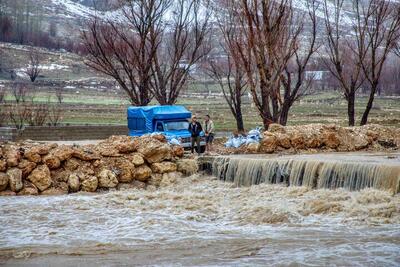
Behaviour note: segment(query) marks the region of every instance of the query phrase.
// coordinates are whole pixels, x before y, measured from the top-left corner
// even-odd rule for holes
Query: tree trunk
[[[272,122],[272,121],[264,116],[263,117],[263,122],[264,130],[265,130],[267,131],[269,127],[269,126]]]
[[[286,102],[284,102],[282,107],[279,119],[279,123],[284,126],[286,126],[289,112],[290,108],[290,104]]]
[[[243,133],[244,131],[244,126],[242,113],[241,109],[237,109],[236,112],[236,116],[235,116],[237,127],[237,129],[239,133]]]
[[[347,105],[348,121],[348,125],[350,126],[354,126],[355,124],[355,92],[350,92],[348,96],[347,97]]]
[[[360,125],[362,126],[367,124],[369,113],[372,108],[375,94],[377,86],[372,86],[368,102],[365,110],[362,117]]]

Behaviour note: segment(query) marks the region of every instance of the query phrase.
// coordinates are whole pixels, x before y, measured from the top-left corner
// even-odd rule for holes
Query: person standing
[[[192,119],[188,129],[191,134],[191,153],[194,153],[194,146],[196,143],[197,148],[196,150],[199,155],[201,151],[200,142],[200,134],[202,130],[202,126],[201,125],[197,120],[196,116],[192,116]]]
[[[211,150],[212,152],[212,145],[214,138],[215,133],[214,124],[209,115],[206,115],[205,120],[205,127],[206,145],[206,151],[210,152]]]

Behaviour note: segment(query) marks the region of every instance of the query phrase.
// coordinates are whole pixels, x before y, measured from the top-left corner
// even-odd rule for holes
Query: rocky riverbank
[[[127,136],[113,136],[97,144],[84,146],[48,144],[28,142],[16,143],[3,143],[0,147],[0,195],[54,195],[72,193],[80,191],[90,192],[136,188],[143,189],[149,187],[156,187],[173,182],[183,175],[189,175],[197,171],[197,165],[195,161],[183,158],[184,150],[179,146],[170,146],[162,135],[146,136],[136,138]]]
[[[259,144],[255,143],[244,145],[237,149],[224,150],[222,154],[239,153],[287,153],[287,154],[303,152],[312,153],[323,151],[332,152],[372,151],[394,151],[400,149],[400,128],[388,127],[377,125],[371,125],[352,127],[343,127],[335,125],[314,124],[295,126],[282,126],[278,124],[271,124],[268,131],[263,132],[263,137]]]

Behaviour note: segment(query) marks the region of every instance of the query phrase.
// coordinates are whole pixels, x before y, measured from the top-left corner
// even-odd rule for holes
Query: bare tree
[[[58,102],[60,105],[63,101],[64,97],[64,91],[62,87],[57,87],[55,90],[55,94]]]
[[[383,90],[383,93],[387,95],[400,95],[400,58],[394,57],[386,64],[385,65],[384,69],[382,72],[382,76],[380,81],[380,85]]]
[[[317,19],[316,12],[318,7],[315,0],[307,1],[308,7],[308,20],[306,21],[307,25],[305,25],[304,21],[300,21],[302,27],[301,31],[303,38],[299,38],[298,45],[294,47],[293,56],[285,67],[284,72],[281,77],[281,82],[283,89],[283,99],[279,101],[282,103],[279,118],[279,123],[286,126],[290,109],[297,100],[309,93],[310,93],[314,78],[314,75],[306,75],[306,71],[314,53],[318,50],[319,46],[316,42],[317,36]],[[307,31],[303,28],[308,28],[311,30]]]
[[[0,127],[5,125],[6,122],[8,118],[8,114],[2,106],[0,106]]]
[[[31,49],[29,52],[29,64],[25,72],[29,77],[32,83],[33,82],[37,79],[41,71],[40,66],[40,59],[38,51],[34,49]]]
[[[160,43],[162,30],[164,29],[163,21],[163,17],[170,4],[170,0],[138,0],[136,1],[124,1],[125,7],[121,9],[123,11],[123,15],[120,21],[109,19],[105,21],[99,17],[95,17],[90,21],[87,31],[82,31],[82,38],[85,44],[88,54],[86,60],[86,64],[96,70],[114,78],[129,97],[131,104],[138,106],[145,106],[151,101],[152,97],[150,90],[150,86],[152,75],[152,67],[153,61]]]
[[[218,24],[219,33],[216,33],[224,38],[220,44],[222,49],[227,56],[223,58],[216,58],[209,60],[209,66],[207,72],[212,79],[217,82],[222,91],[222,92],[231,112],[235,119],[238,132],[244,132],[244,127],[242,111],[242,97],[245,93],[247,89],[246,73],[241,63],[240,56],[238,53],[238,47],[240,44],[240,34],[236,28],[237,26],[237,19],[234,15],[232,7],[225,2],[218,1],[214,7]],[[220,13],[221,6],[227,12]]]
[[[239,1],[231,1],[231,5],[235,5],[235,12],[240,21],[239,25],[242,32],[243,44],[239,46],[239,53],[242,63],[245,68],[249,88],[256,106],[263,121],[264,128],[268,129],[269,124],[281,121],[282,109],[285,96],[281,96],[281,85],[289,63],[296,54],[297,49],[300,45],[299,40],[299,36],[304,29],[304,19],[308,16],[304,16],[300,13],[296,16],[291,0],[281,0],[277,1],[271,0],[243,0]],[[290,107],[296,99],[297,95],[292,95],[293,91],[286,95],[287,99],[286,106]],[[293,89],[292,85],[287,82],[283,88]],[[302,60],[298,63],[307,65],[308,60]],[[286,122],[287,115],[283,115],[282,122]],[[314,53],[314,47],[311,52]],[[302,75],[305,72],[301,70]],[[302,83],[302,79],[298,80]]]
[[[394,1],[370,0],[366,3],[359,0],[355,0],[355,10],[357,21],[356,34],[358,46],[360,51],[359,56],[363,72],[369,85],[369,98],[365,109],[362,116],[360,124],[363,125],[367,124],[369,113],[372,108],[375,95],[378,89],[383,68],[389,54],[392,51],[400,37],[400,4]]]
[[[26,101],[26,97],[28,93],[28,87],[23,83],[13,83],[11,89],[12,89],[12,93],[15,99],[16,103],[24,102]]]
[[[49,104],[47,103],[36,104],[30,103],[31,104],[26,104],[26,107],[30,110],[29,114],[31,115],[26,118],[28,124],[31,126],[43,126],[45,123],[48,117],[49,113]]]
[[[2,65],[3,61],[3,55],[4,53],[2,48],[0,46],[0,73],[4,72],[3,71],[3,63]]]
[[[7,116],[10,120],[13,125],[18,129],[22,129],[26,122],[28,122],[32,116],[32,111],[29,105],[24,103],[18,103],[13,105],[9,108],[7,112]]]
[[[0,87],[0,104],[2,104],[5,100],[6,93],[6,89],[4,87]]]
[[[62,113],[63,111],[60,104],[56,104],[52,105],[49,105],[49,109],[48,118],[49,121],[52,126],[57,126],[60,122],[62,119]]]
[[[326,31],[325,48],[325,52],[329,58],[325,62],[326,65],[333,77],[337,80],[345,98],[347,102],[347,113],[349,126],[355,126],[355,107],[356,93],[361,87],[364,81],[364,78],[361,63],[362,58],[357,55],[361,54],[358,48],[357,42],[351,39],[345,37],[346,30],[341,26],[343,17],[343,8],[344,0],[335,0],[333,5],[334,7],[334,12],[330,9],[326,0],[324,3],[325,27]]]
[[[398,57],[400,57],[400,40],[398,40],[395,44],[394,48],[393,49],[393,53]]]
[[[172,3],[172,20],[169,24],[168,28],[164,29],[160,40],[160,44],[153,60],[152,69],[154,76],[152,83],[151,90],[158,102],[162,105],[171,105],[175,103],[182,89],[186,84],[190,73],[194,65],[202,59],[210,51],[205,44],[209,26],[208,22],[210,15],[207,5],[202,8],[206,11],[200,15],[201,0],[177,0]]]
[[[5,110],[5,105],[4,105],[6,90],[4,87],[0,87],[0,126],[3,126],[7,119],[7,114]]]

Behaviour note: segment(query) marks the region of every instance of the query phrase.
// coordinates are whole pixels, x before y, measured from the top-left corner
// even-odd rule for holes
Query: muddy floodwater
[[[344,189],[311,189],[304,187],[262,184],[254,186],[237,188],[234,184],[220,181],[208,176],[195,175],[154,191],[131,190],[110,192],[101,194],[75,194],[66,196],[28,197],[0,197],[0,264],[7,266],[130,266],[134,265],[181,266],[234,266],[301,265],[316,266],[329,265],[352,266],[400,266],[400,196],[374,189],[366,189],[356,192],[351,192]]]

